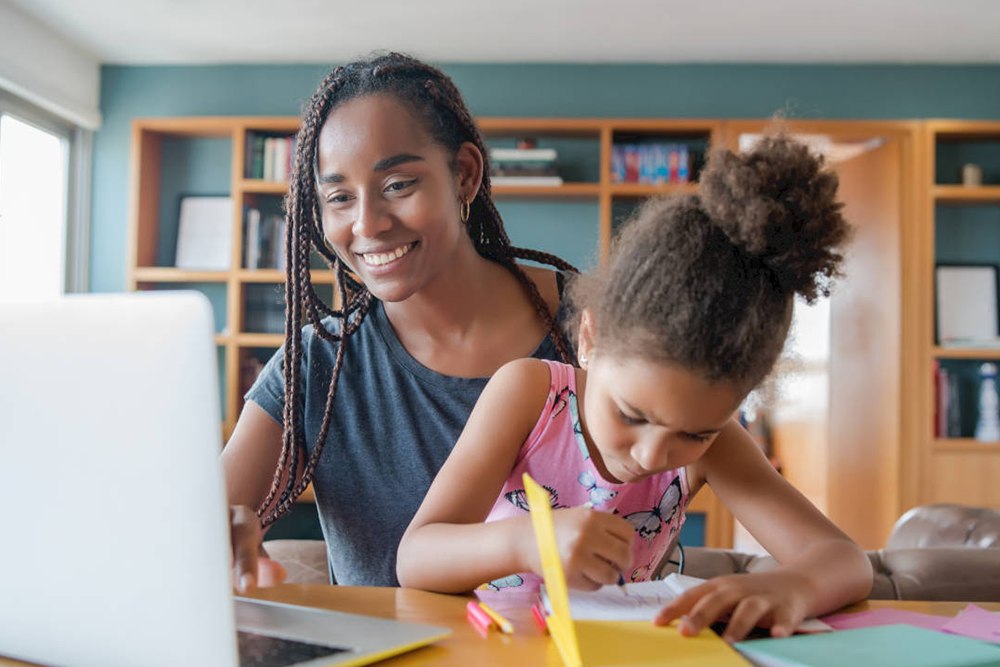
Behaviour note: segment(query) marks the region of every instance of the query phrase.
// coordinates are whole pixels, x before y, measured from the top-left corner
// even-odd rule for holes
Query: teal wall
[[[780,108],[796,118],[886,119],[899,118],[1000,118],[1000,66],[986,66],[634,65],[486,65],[456,64],[443,66],[463,92],[474,114],[491,116],[682,117],[710,118],[767,117]],[[93,184],[90,283],[92,291],[117,291],[124,288],[130,128],[132,118],[189,115],[295,115],[329,68],[320,65],[244,66],[160,67],[106,66],[102,68],[101,107],[104,124],[95,139]],[[570,259],[586,265],[596,239],[597,205],[529,206],[521,202],[501,202],[514,242],[559,251]]]

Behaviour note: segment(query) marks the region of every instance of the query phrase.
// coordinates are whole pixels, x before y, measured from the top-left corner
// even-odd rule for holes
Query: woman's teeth
[[[397,247],[394,251],[382,253],[366,253],[361,256],[368,265],[379,266],[389,263],[401,257],[409,252],[413,244]]]

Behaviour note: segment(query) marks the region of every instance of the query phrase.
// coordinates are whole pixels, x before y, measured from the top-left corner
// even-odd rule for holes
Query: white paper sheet
[[[665,605],[686,591],[703,583],[706,579],[672,573],[662,580],[630,583],[623,586],[609,585],[593,591],[569,590],[571,615],[576,620],[651,621]],[[830,631],[830,626],[816,618],[808,618],[796,627],[796,633],[812,633]],[[543,586],[542,597],[547,613],[551,613]]]

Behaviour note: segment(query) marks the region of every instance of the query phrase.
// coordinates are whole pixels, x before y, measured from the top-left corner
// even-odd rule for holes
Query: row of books
[[[285,319],[284,284],[271,284],[246,286],[245,301],[244,330],[256,333],[284,333]]]
[[[295,135],[287,136],[272,136],[256,133],[247,133],[246,168],[245,176],[249,179],[261,179],[271,181],[287,181],[292,173],[292,165],[295,153],[296,139]]]
[[[960,380],[957,373],[942,366],[939,361],[935,359],[934,366],[935,406],[934,423],[934,437],[939,438],[957,438],[962,437],[961,427],[962,421]]]
[[[687,183],[692,180],[690,151],[688,145],[672,143],[617,143],[612,146],[612,181],[619,183],[636,183],[649,184],[672,183]]]
[[[285,270],[286,265],[285,252],[285,219],[283,215],[276,213],[262,214],[261,210],[250,206],[246,211],[244,217],[244,269],[272,269]]]
[[[557,150],[550,148],[495,148],[490,150],[491,169],[490,174],[492,185],[558,186],[563,184],[563,179],[559,176],[557,166]]]

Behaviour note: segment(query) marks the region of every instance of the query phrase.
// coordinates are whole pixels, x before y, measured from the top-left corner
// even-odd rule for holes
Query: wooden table
[[[431,646],[407,653],[379,664],[393,667],[424,665],[479,667],[483,665],[525,667],[540,665],[560,667],[562,663],[554,644],[534,625],[528,608],[501,609],[501,613],[511,621],[515,629],[514,635],[504,635],[492,629],[485,639],[466,622],[465,605],[469,597],[437,594],[408,589],[308,585],[285,585],[258,593],[260,598],[409,621],[421,622],[452,628],[451,636]],[[843,609],[848,612],[889,607],[945,616],[953,616],[966,606],[966,602],[865,601]],[[992,611],[1000,611],[1000,603],[977,603],[980,607]]]
[[[501,612],[511,621],[515,629],[514,635],[504,635],[492,629],[484,638],[466,622],[465,605],[470,597],[438,594],[409,589],[315,585],[283,585],[255,593],[258,598],[448,627],[454,632],[451,636],[431,646],[413,651],[379,663],[391,667],[424,665],[474,667],[494,666],[533,667],[537,665],[561,667],[562,663],[554,644],[535,625],[527,608],[501,608]],[[963,602],[865,601],[842,610],[847,612],[890,607],[951,617],[968,604]],[[975,603],[991,611],[1000,611],[1000,603]],[[28,664],[0,658],[0,665],[24,665]]]

